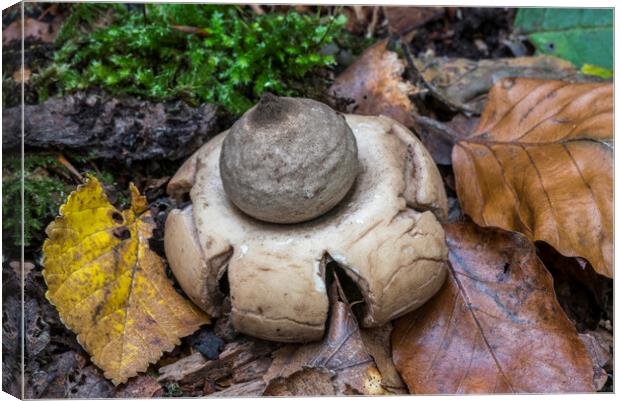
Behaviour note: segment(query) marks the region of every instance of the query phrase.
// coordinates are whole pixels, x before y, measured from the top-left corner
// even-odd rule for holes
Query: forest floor
[[[150,245],[163,259],[163,225],[169,211],[178,205],[166,193],[166,185],[177,169],[200,145],[230,126],[240,116],[213,104],[190,105],[179,98],[162,102],[129,96],[115,96],[99,88],[58,96],[49,92],[49,100],[41,102],[40,82],[30,79],[52,63],[57,49],[53,38],[72,10],[52,3],[26,3],[27,35],[24,45],[25,77],[20,74],[21,42],[15,26],[20,17],[19,7],[3,11],[3,323],[3,391],[16,395],[21,393],[20,356],[20,323],[23,316],[25,398],[78,398],[198,396],[313,395],[310,383],[323,383],[323,378],[312,376],[263,380],[285,354],[292,355],[301,347],[258,340],[236,332],[227,314],[182,340],[180,344],[141,374],[116,387],[103,374],[61,320],[56,308],[47,300],[41,262],[45,230],[68,195],[82,181],[86,173],[98,174],[112,203],[123,210],[128,205],[130,181],[146,196],[157,227]],[[496,8],[416,8],[405,11],[382,7],[345,7],[338,11],[349,17],[344,28],[348,36],[324,50],[335,56],[336,64],[317,74],[327,80],[323,95],[326,100],[334,93],[348,93],[349,102],[332,101],[332,106],[344,112],[391,115],[412,129],[430,150],[442,174],[450,208],[448,223],[470,221],[461,209],[450,156],[451,142],[436,132],[449,129],[463,136],[477,125],[491,85],[475,74],[459,82],[459,97],[452,96],[449,88],[423,87],[445,71],[477,71],[490,76],[500,71],[522,70],[521,76],[537,75],[540,66],[529,64],[513,66],[506,60],[535,55],[535,47],[525,38],[513,33],[516,9]],[[537,254],[553,277],[553,289],[566,316],[583,338],[600,353],[593,369],[598,369],[596,391],[613,391],[613,368],[610,357],[613,338],[613,280],[595,272],[585,260],[565,257],[543,242],[537,242]],[[361,343],[337,343],[349,355],[360,348],[372,356],[383,376],[383,388],[389,393],[409,392],[391,363],[390,326],[382,329],[356,331]],[[22,80],[27,114],[38,115],[30,123],[34,133],[26,142],[26,165],[32,178],[30,218],[34,221],[27,229],[23,267],[20,261],[19,221],[20,113]],[[386,82],[392,78],[409,87],[404,100],[371,95],[373,82]],[[396,53],[400,64],[378,65],[360,63],[368,48],[385,43],[383,51]],[[365,394],[365,388],[355,388],[353,378],[344,386],[334,383],[332,390],[339,394]],[[175,125],[164,125],[155,138],[145,138],[144,128],[174,120]],[[346,296],[331,293],[332,309],[345,306]],[[282,7],[262,6],[260,13],[286,12]],[[551,78],[564,76],[565,68],[543,72]],[[469,60],[461,63],[441,64],[444,57]],[[298,6],[299,13],[314,13],[315,8]],[[331,318],[330,331],[345,324]],[[384,76],[382,69],[396,69],[396,76]],[[24,283],[24,306],[21,305],[21,278]],[[356,74],[352,79],[345,74],[353,68]],[[355,319],[349,310],[343,319]],[[352,89],[360,81],[362,89]]]

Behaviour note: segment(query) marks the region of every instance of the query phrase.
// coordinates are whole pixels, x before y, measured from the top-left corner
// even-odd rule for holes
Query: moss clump
[[[24,189],[24,236],[21,235],[21,211],[22,201],[21,192],[22,188],[21,179],[21,157],[8,155],[3,157],[2,168],[2,223],[3,239],[7,253],[14,254],[22,245],[28,248],[39,246],[45,238],[45,227],[58,215],[60,206],[65,202],[69,193],[75,189],[75,180],[71,179],[65,166],[60,163],[57,155],[41,153],[43,154],[28,154],[24,159],[23,173]],[[114,177],[109,171],[105,170],[100,173],[89,169],[85,165],[92,157],[70,153],[66,155],[72,162],[79,165],[78,169],[84,172],[94,174],[104,183],[110,186],[114,183]],[[130,203],[127,194],[119,192],[116,197],[116,202],[122,205]]]
[[[331,42],[346,22],[346,17],[323,17],[296,13],[256,15],[244,8],[233,6],[186,4],[161,4],[125,7],[99,4],[95,11],[99,14],[106,13],[105,5],[114,11],[106,18],[112,23],[89,34],[80,33],[93,20],[85,20],[87,13],[80,8],[93,5],[78,4],[73,7],[74,19],[70,18],[60,34],[62,46],[57,53],[53,65],[41,74],[49,82],[57,80],[64,91],[80,90],[95,86],[102,87],[114,94],[126,93],[161,100],[179,97],[191,104],[206,102],[220,104],[233,113],[242,113],[258,100],[264,91],[290,96],[303,95],[298,83],[313,69],[334,64],[333,56],[320,54],[320,48]]]
[[[43,237],[43,229],[56,215],[60,206],[66,198],[65,182],[57,176],[49,173],[48,169],[63,168],[55,157],[47,155],[32,155],[24,158],[24,237],[21,236],[21,207],[22,203],[21,194],[21,158],[9,156],[3,158],[2,199],[3,236],[6,243],[15,247],[30,246],[35,238],[39,239]]]

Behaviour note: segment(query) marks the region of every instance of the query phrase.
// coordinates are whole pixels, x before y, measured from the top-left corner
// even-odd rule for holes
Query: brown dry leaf
[[[571,84],[560,81],[545,81],[526,79],[504,79],[496,84],[490,92],[489,100],[476,131],[454,147],[452,155],[458,197],[463,211],[481,226],[492,226],[520,232],[534,241],[545,241],[565,256],[579,256],[587,259],[598,273],[609,277],[613,276],[612,188],[613,160],[613,84]]]
[[[12,76],[13,80],[18,83],[30,81],[29,80],[32,74],[31,70],[27,67],[26,67],[22,70],[21,68],[15,71],[14,72]]]
[[[420,309],[405,316],[397,321],[392,335],[393,352],[396,365],[412,393],[432,394],[505,393],[556,393],[593,391],[593,367],[585,347],[554,296],[552,278],[538,259],[533,244],[522,235],[497,229],[481,228],[471,223],[459,223],[445,226],[449,248],[450,274],[441,291]]]
[[[444,98],[451,102],[455,108],[471,110],[477,114],[481,113],[487,99],[486,95],[496,81],[506,77],[523,77],[541,79],[553,79],[571,81],[584,79],[570,62],[550,56],[524,57],[496,59],[473,60],[458,58],[435,57],[431,52],[414,59],[415,66],[429,85],[436,91],[442,94]]]
[[[59,24],[52,24],[39,21],[33,18],[28,17],[24,19],[23,29],[25,39],[37,39],[44,43],[53,43],[58,33],[59,28]],[[3,30],[2,35],[3,45],[6,45],[15,40],[20,41],[22,40],[22,22],[21,18],[18,18]]]
[[[275,396],[289,395],[304,396],[357,394],[370,395],[382,395],[391,394],[381,385],[382,377],[372,357],[367,351],[361,336],[358,324],[352,314],[349,306],[338,300],[333,286],[331,293],[331,317],[328,331],[323,341],[307,344],[300,347],[296,345],[288,345],[275,352],[273,363],[263,379],[268,385],[265,394]],[[331,380],[331,385],[325,382]]]
[[[445,165],[451,165],[452,161],[451,156],[453,146],[459,140],[468,136],[475,128],[479,122],[478,117],[468,117],[463,114],[457,114],[450,122],[441,122],[426,116],[414,115],[415,122],[414,127],[415,132],[430,153],[435,163]]]
[[[367,30],[373,11],[373,7],[355,6],[351,6],[349,7],[343,7],[342,12],[347,18],[347,20],[345,28],[346,30],[356,34],[363,34]]]
[[[414,109],[409,97],[415,90],[414,86],[401,77],[405,69],[405,64],[399,58],[397,53],[387,50],[388,40],[383,40],[369,48],[348,68],[336,78],[335,82],[329,89],[329,94],[336,99],[336,103],[343,106],[337,108],[347,112],[365,115],[385,115],[394,119],[409,127],[414,123],[411,114]]]
[[[45,269],[43,273],[48,289],[46,296],[56,307],[65,325],[77,334],[78,341],[91,356],[94,363],[116,384],[122,383],[159,359],[163,352],[172,350],[181,337],[191,334],[201,325],[210,322],[207,316],[175,291],[171,281],[167,278],[161,258],[149,249],[148,242],[155,226],[149,212],[142,213],[147,207],[145,198],[131,184],[132,200],[131,209],[120,212],[110,204],[98,180],[90,175],[86,182],[70,195],[60,210],[60,216],[46,228],[48,237],[43,247]]]
[[[383,7],[388,20],[388,24],[392,32],[396,33],[398,35],[403,35],[431,21],[442,18],[445,13],[445,7],[389,7]]]

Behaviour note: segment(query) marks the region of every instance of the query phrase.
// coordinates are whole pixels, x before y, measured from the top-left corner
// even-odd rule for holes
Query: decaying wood
[[[232,375],[235,383],[254,379],[261,376],[267,370],[265,366],[266,362],[263,358],[271,354],[278,344],[265,341],[249,339],[243,339],[239,341],[227,344],[217,360],[208,360],[199,353],[192,354],[172,364],[162,367],[159,371],[160,375],[158,379],[160,382],[173,381],[184,383],[189,383],[199,380],[210,379],[216,381]]]
[[[101,158],[122,160],[181,159],[190,155],[201,145],[218,132],[217,117],[217,108],[209,104],[203,104],[195,108],[190,107],[182,101],[173,101],[165,103],[154,103],[129,97],[114,98],[104,94],[92,93],[77,93],[69,96],[52,98],[38,105],[25,105],[24,112],[27,117],[24,122],[24,146],[35,148],[45,148],[68,149]],[[2,145],[5,150],[17,149],[21,142],[21,107],[14,107],[3,110]]]
[[[262,395],[266,387],[265,382],[261,379],[257,379],[252,381],[244,383],[236,384],[224,390],[214,393],[209,396],[213,397],[254,397]]]
[[[210,361],[201,354],[196,352],[186,357],[182,358],[175,362],[159,369],[160,376],[158,377],[159,381],[179,381],[189,375],[202,369],[210,364],[213,364],[218,361]]]

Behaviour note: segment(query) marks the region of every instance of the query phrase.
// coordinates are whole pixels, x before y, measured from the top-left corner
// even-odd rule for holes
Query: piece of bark
[[[247,382],[255,380],[263,377],[268,370],[272,363],[272,359],[269,355],[255,360],[245,364],[236,369],[232,373],[232,380],[235,384]]]
[[[26,147],[49,149],[67,149],[100,158],[133,161],[157,159],[177,160],[187,157],[218,132],[217,115],[217,108],[210,104],[203,104],[195,109],[180,101],[155,103],[130,97],[114,98],[106,94],[94,93],[77,93],[69,96],[52,98],[38,105],[25,105],[24,142]],[[20,146],[21,136],[21,107],[3,109],[3,146],[5,150],[15,149]]]
[[[284,396],[288,397],[299,396],[323,396],[336,394],[336,390],[332,381],[334,373],[324,368],[308,368],[306,367],[286,378],[280,377],[274,379],[266,389],[263,395],[268,396]]]
[[[236,384],[231,386],[224,390],[214,393],[209,396],[213,397],[254,397],[261,396],[265,390],[266,384],[262,379],[258,379],[250,382]]]
[[[231,375],[238,369],[258,359],[271,354],[273,350],[277,347],[277,343],[273,343],[259,340],[248,339],[237,342],[227,344],[224,350],[219,356],[217,360],[208,360],[198,352],[182,359],[172,364],[162,367],[159,371],[160,375],[158,379],[160,382],[169,381],[175,381],[183,383],[189,383],[206,378],[216,381]]]
[[[178,361],[162,367],[159,370],[160,375],[157,379],[161,382],[166,381],[179,381],[188,375],[197,371],[205,367],[210,361],[198,352],[196,352],[188,356],[180,359]]]
[[[80,370],[74,381],[67,388],[64,397],[69,398],[87,399],[98,398],[110,398],[113,396],[114,388],[113,384],[107,379],[104,376],[101,370],[94,365],[91,364]],[[54,396],[45,394],[42,398],[55,398]]]
[[[115,390],[114,396],[117,398],[150,398],[158,396],[162,391],[163,388],[156,378],[147,374],[143,374],[132,378],[125,384],[118,386]]]

